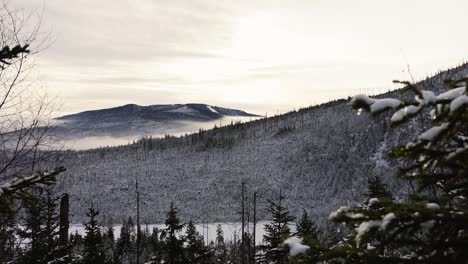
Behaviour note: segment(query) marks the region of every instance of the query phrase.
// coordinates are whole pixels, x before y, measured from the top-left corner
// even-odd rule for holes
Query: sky
[[[36,69],[38,77],[50,94],[54,95],[61,104],[60,113],[70,113],[117,106],[132,103],[143,105],[186,103],[202,103],[245,110],[259,114],[275,114],[361,93],[373,94],[397,88],[391,80],[417,80],[465,62],[468,56],[468,37],[466,33],[468,1],[464,0],[393,0],[389,1],[379,0],[281,0],[98,0],[9,0],[10,4],[15,10],[43,16],[41,30],[48,38],[50,45],[38,55]]]

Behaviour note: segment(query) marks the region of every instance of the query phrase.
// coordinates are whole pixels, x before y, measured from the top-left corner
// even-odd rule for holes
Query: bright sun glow
[[[297,28],[289,26],[284,20],[289,18],[277,13],[270,12],[268,13],[258,13],[245,17],[239,19],[235,26],[232,41],[232,48],[229,52],[233,57],[247,59],[255,58],[257,60],[269,61],[274,60],[298,60],[303,58],[308,49],[310,49],[310,42],[307,38],[307,35],[297,33]]]

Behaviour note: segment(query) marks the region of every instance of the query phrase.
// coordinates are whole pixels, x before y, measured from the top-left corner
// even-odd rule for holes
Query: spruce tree
[[[202,260],[207,258],[208,252],[204,244],[204,240],[203,238],[196,229],[195,225],[193,223],[191,219],[186,228],[186,233],[185,238],[186,244],[185,248],[186,262],[184,263],[191,264],[202,263]]]
[[[375,175],[368,178],[368,192],[366,193],[367,201],[368,203],[370,199],[374,198],[381,199],[385,199],[392,200],[393,196],[386,185],[379,176]]]
[[[284,197],[282,196],[281,191],[277,201],[268,201],[269,205],[268,211],[270,212],[272,219],[271,223],[265,225],[265,234],[263,237],[264,243],[263,249],[265,252],[265,260],[269,263],[282,264],[288,262],[288,253],[287,249],[283,246],[283,242],[286,238],[290,236],[290,229],[288,224],[293,221],[294,221],[294,217],[290,216],[289,212],[283,204]]]
[[[103,235],[103,247],[104,249],[106,262],[112,262],[114,261],[115,247],[115,242],[114,229],[112,225],[109,225]]]
[[[162,260],[162,244],[159,237],[160,236],[160,232],[158,228],[154,226],[150,237],[149,240],[150,245],[152,254],[151,257],[151,262],[149,263],[155,263],[153,264],[160,263]]]
[[[425,128],[415,141],[393,148],[390,153],[390,157],[403,161],[396,175],[401,179],[417,183],[415,193],[404,202],[397,202],[387,199],[375,198],[369,199],[368,208],[353,208],[343,207],[329,216],[333,221],[346,224],[350,232],[347,242],[332,249],[326,258],[348,263],[466,263],[468,255],[468,203],[466,198],[468,194],[468,98],[466,88],[468,78],[455,81],[447,81],[450,90],[436,96],[432,91],[421,90],[408,82],[405,90],[411,90],[415,95],[415,101],[402,101],[390,98],[375,99],[364,96],[357,96],[351,102],[355,108],[367,110],[374,114],[390,110],[394,111],[391,120],[392,125],[399,125],[417,116],[432,115],[430,128]]]
[[[15,245],[17,241],[17,237],[14,235],[17,233],[18,225],[16,221],[15,214],[12,212],[4,212],[1,219],[0,228],[0,263],[6,263],[11,260],[12,260],[15,254]]]
[[[318,238],[318,230],[314,222],[309,216],[306,210],[303,210],[302,216],[300,220],[296,225],[296,227],[297,231],[296,231],[295,235],[301,238],[305,241],[310,241],[319,239]]]
[[[47,263],[68,254],[67,245],[60,246],[60,242],[58,238],[59,232],[59,224],[58,203],[59,199],[53,195],[53,186],[48,186],[44,190],[36,192],[36,195],[30,195],[28,199],[24,200],[24,218],[21,224],[24,224],[25,228],[18,231],[18,234],[21,238],[29,240],[29,245],[22,258],[22,262]]]
[[[114,258],[115,263],[133,263],[135,256],[135,241],[133,221],[129,216],[128,220],[124,220],[121,229],[120,236],[116,243],[116,248]]]
[[[86,234],[84,238],[84,249],[83,264],[101,264],[105,262],[105,257],[102,238],[101,233],[101,228],[96,218],[100,213],[92,207],[88,209],[87,215],[88,220],[85,224],[85,232]]]
[[[184,224],[180,223],[178,213],[178,209],[171,203],[167,216],[165,223],[166,227],[162,232],[161,237],[164,242],[163,259],[166,263],[171,264],[184,264],[183,250],[184,238],[180,236],[180,234],[184,228]]]
[[[228,259],[228,254],[226,245],[222,228],[220,224],[219,223],[216,229],[216,236],[214,252],[214,263],[217,264],[222,264],[227,263]]]

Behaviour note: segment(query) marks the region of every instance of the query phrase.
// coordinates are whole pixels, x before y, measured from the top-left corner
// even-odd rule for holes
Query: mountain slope
[[[224,108],[202,104],[187,104],[159,105],[141,106],[134,104],[129,104],[123,106],[106,109],[88,111],[70,115],[68,115],[57,118],[59,120],[89,122],[108,122],[117,120],[128,121],[125,119],[138,118],[156,121],[174,121],[181,120],[202,121],[218,119],[224,116],[232,116],[255,117],[257,116],[240,110]]]
[[[142,222],[153,223],[162,223],[171,200],[179,207],[183,218],[198,221],[237,221],[240,202],[240,183],[246,180],[247,196],[251,197],[253,191],[257,191],[260,198],[257,204],[259,210],[258,215],[260,219],[267,219],[266,200],[276,197],[281,189],[286,198],[286,204],[296,216],[304,209],[308,209],[322,229],[330,228],[326,220],[330,212],[342,205],[352,205],[362,200],[366,187],[367,176],[375,174],[383,176],[398,199],[403,199],[411,189],[393,178],[395,163],[385,159],[385,151],[392,146],[414,139],[425,125],[419,122],[396,128],[388,127],[388,119],[374,120],[366,114],[357,115],[348,105],[349,100],[340,100],[244,124],[235,124],[178,138],[154,139],[144,139],[133,145],[84,151],[71,151],[60,153],[61,159],[48,166],[62,164],[68,169],[61,179],[60,190],[70,192],[70,208],[73,213],[73,222],[80,222],[84,217],[85,209],[91,204],[98,207],[103,214],[119,222],[124,218],[135,214],[135,180],[138,179],[142,198]],[[449,71],[443,72],[418,84],[425,89],[439,92],[443,89],[443,81],[468,75],[468,64]],[[384,95],[393,97],[414,96],[408,93],[402,94],[396,91]]]
[[[64,135],[68,138],[79,137],[100,136],[104,135],[117,137],[122,136],[144,136],[157,135],[171,133],[185,133],[191,131],[186,123],[191,122],[212,122],[223,118],[230,117],[254,118],[258,116],[239,110],[201,104],[149,105],[151,106],[142,106],[131,104],[122,106],[106,109],[88,111],[56,118],[57,122],[56,133],[60,135]]]

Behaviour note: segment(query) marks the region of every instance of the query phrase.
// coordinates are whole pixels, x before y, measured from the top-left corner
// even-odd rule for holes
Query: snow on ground
[[[188,107],[189,106],[184,106],[182,107],[181,107],[174,109],[166,111],[168,112],[185,113],[191,114],[192,113],[198,113],[197,111],[193,109]]]
[[[211,106],[207,106],[207,107],[210,111],[214,113],[219,113]]]
[[[195,224],[197,231],[205,237],[205,241],[211,242],[216,240],[216,230],[218,225],[221,225],[222,230],[224,235],[225,241],[233,241],[235,236],[239,239],[241,232],[241,223],[210,223],[206,224],[198,223],[200,224]],[[263,221],[256,224],[256,245],[262,244],[264,232],[264,226],[269,222]],[[85,232],[84,226],[80,224],[70,224],[69,234],[73,234],[77,233],[84,236]],[[151,234],[154,227],[158,228],[160,230],[165,228],[165,224],[151,224],[147,225],[143,224],[142,223],[141,228],[143,232],[147,227]],[[119,237],[120,235],[122,225],[113,225],[115,238]],[[290,224],[291,232],[295,232],[296,229],[294,224]],[[253,229],[252,223],[249,227],[251,233]],[[208,240],[206,239],[208,236]]]

